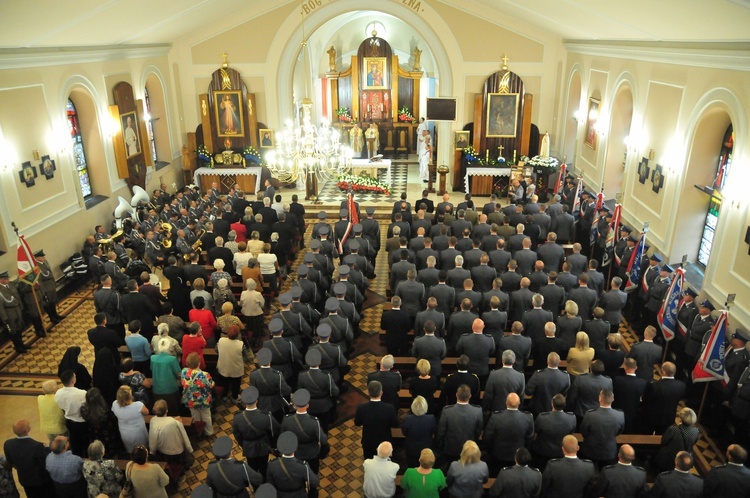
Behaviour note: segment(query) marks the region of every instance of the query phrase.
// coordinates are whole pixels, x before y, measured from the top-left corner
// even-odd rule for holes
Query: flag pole
[[[44,315],[43,313],[37,297],[35,286],[38,285],[35,279],[31,286],[31,291],[37,311],[41,320]],[[16,235],[18,240],[20,241],[19,229],[14,222],[11,222],[12,227]],[[34,268],[31,269],[34,271]]]
[[[663,357],[662,359],[662,363],[666,361],[667,356],[669,348],[669,346],[672,341],[665,341],[666,343],[664,349]],[[686,265],[688,255],[686,254],[682,256],[682,260],[680,264],[680,269],[684,270]],[[679,326],[676,322],[675,329],[675,334],[678,330]],[[685,281],[687,280],[685,277]]]
[[[702,413],[707,396],[708,389],[709,387],[709,382],[704,382],[705,385],[704,390],[701,401],[699,406],[699,410],[697,416],[697,420],[700,421]]]
[[[699,408],[697,420],[700,421],[705,402],[707,395],[708,389],[710,382],[705,382],[705,386],[704,391]],[[730,309],[735,303],[736,294],[728,294],[725,303],[725,307],[727,315],[727,320],[729,313]]]

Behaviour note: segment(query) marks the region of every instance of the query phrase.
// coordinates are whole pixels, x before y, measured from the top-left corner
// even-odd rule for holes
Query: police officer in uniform
[[[699,314],[695,318],[690,328],[684,350],[685,355],[689,358],[688,371],[692,371],[694,365],[701,352],[703,338],[707,333],[711,331],[714,325],[714,320],[711,316],[711,312],[715,309],[712,303],[705,299],[699,306],[698,310]]]
[[[343,379],[348,362],[340,346],[329,342],[332,331],[330,324],[322,323],[315,329],[319,340],[318,344],[311,346],[308,352],[314,350],[320,351],[321,355],[321,360],[320,367],[323,372],[329,373],[341,390]]]
[[[291,309],[293,298],[293,294],[288,292],[280,295],[278,300],[281,306],[280,310],[272,316],[272,320],[277,319],[283,322],[284,338],[292,342],[298,351],[301,353],[312,343],[312,330],[311,323],[312,313],[310,313],[310,308],[306,307],[309,316],[305,317],[296,311]]]
[[[58,314],[56,307],[58,300],[57,296],[55,279],[50,266],[46,259],[46,255],[42,249],[34,254],[40,271],[38,281],[40,287],[42,292],[44,309],[48,314],[51,321],[56,324],[63,320],[63,317]]]
[[[330,225],[326,221],[327,214],[325,211],[321,211],[316,215],[319,221],[313,226],[312,235],[312,239],[320,239],[320,230],[322,227],[326,227],[330,230]]]
[[[292,287],[290,290],[290,294],[292,298],[292,302],[290,306],[290,310],[298,314],[302,317],[304,323],[311,327],[311,336],[312,334],[312,329],[317,328],[321,315],[318,311],[308,304],[301,302],[302,293],[302,289],[298,287]]]
[[[309,367],[306,371],[300,372],[297,381],[297,386],[308,391],[310,395],[310,405],[309,410],[310,414],[318,418],[323,429],[327,432],[330,425],[335,418],[336,401],[339,394],[339,389],[332,377],[329,373],[325,372],[320,369],[321,361],[321,350],[312,349],[307,352],[305,358],[305,362]]]
[[[579,459],[577,455],[579,446],[576,436],[568,435],[562,439],[562,451],[565,457],[550,460],[543,473],[542,492],[541,497],[552,497],[563,496],[567,498],[582,498],[589,495],[588,491],[594,483],[596,472],[593,462],[586,459]]]
[[[227,436],[222,436],[217,439],[212,447],[212,451],[217,460],[208,464],[206,483],[214,492],[216,497],[228,497],[249,498],[250,496],[246,489],[249,485],[256,489],[263,483],[263,476],[253,469],[244,461],[238,461],[231,457],[232,453],[232,440]]]
[[[243,455],[251,467],[257,469],[260,474],[265,475],[268,464],[268,457],[274,446],[276,437],[280,434],[280,424],[269,412],[261,410],[257,406],[259,395],[258,387],[250,386],[242,391],[241,400],[245,405],[245,410],[235,413],[232,426],[235,439],[243,451]]]
[[[292,432],[283,432],[279,437],[277,447],[282,456],[269,462],[268,469],[265,480],[276,488],[278,498],[316,498],[318,494],[317,489],[320,483],[319,477],[310,468],[306,462],[295,457],[298,445],[298,437]]]
[[[21,298],[17,289],[17,282],[11,286],[8,272],[0,272],[0,299],[3,301],[0,304],[0,326],[4,327],[7,331],[16,351],[21,354],[26,353],[27,349],[24,345],[22,338],[22,333],[24,326],[22,303]]]
[[[271,366],[277,369],[283,374],[284,378],[287,383],[291,382],[294,378],[295,371],[298,365],[302,360],[302,357],[292,341],[282,337],[284,330],[284,323],[281,319],[275,318],[269,322],[269,330],[272,334],[272,338],[263,342],[263,348],[268,349],[272,354]]]
[[[342,351],[346,354],[353,339],[353,331],[347,318],[338,314],[340,304],[336,298],[329,298],[325,303],[325,308],[329,315],[321,320],[321,324],[328,324],[332,330],[330,341],[335,344],[341,347]]]
[[[296,411],[291,414],[287,414],[282,422],[281,427],[282,432],[292,432],[297,436],[298,442],[297,456],[308,463],[312,472],[318,473],[320,462],[320,458],[326,456],[329,449],[327,434],[323,429],[318,418],[308,413],[311,397],[310,392],[306,389],[299,389],[292,394],[292,403]]]
[[[288,403],[284,397],[291,394],[291,389],[280,372],[271,368],[272,354],[270,350],[263,348],[256,355],[257,362],[260,367],[254,370],[250,373],[249,380],[250,385],[257,386],[259,393],[258,406],[261,410],[268,411],[279,421],[282,419],[284,410]]]
[[[591,496],[644,496],[648,490],[646,480],[646,471],[641,467],[633,465],[635,458],[635,452],[630,445],[625,444],[620,447],[618,454],[618,462],[603,468],[600,474],[594,490]]]
[[[373,250],[373,254],[370,259],[370,262],[374,269],[378,251],[379,252],[381,243],[380,230],[380,224],[372,217],[375,211],[374,207],[367,207],[366,210],[367,217],[359,222],[362,227],[362,233],[363,237],[367,238],[370,243]]]

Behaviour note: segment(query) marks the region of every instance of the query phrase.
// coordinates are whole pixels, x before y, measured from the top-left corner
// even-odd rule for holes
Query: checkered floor
[[[361,498],[362,468],[361,431],[353,423],[354,410],[359,403],[366,401],[366,376],[373,370],[377,359],[386,352],[379,344],[380,320],[385,300],[388,270],[386,258],[382,255],[377,260],[376,268],[377,278],[371,282],[361,323],[362,335],[354,343],[354,353],[350,361],[351,371],[347,376],[347,392],[342,395],[338,419],[328,433],[332,449],[329,457],[323,460],[320,471],[321,482],[320,497]],[[68,345],[77,344],[83,346],[80,361],[90,369],[93,365],[93,353],[86,336],[86,331],[90,328],[94,311],[92,298],[93,286],[88,286],[68,297],[61,303],[60,308],[67,318],[52,330],[47,338],[37,339],[32,330],[24,331],[25,343],[33,345],[28,354],[16,356],[10,343],[0,347],[0,394],[38,395],[41,391],[41,383],[50,378],[56,378],[57,365]],[[232,434],[231,426],[234,415],[239,409],[234,405],[226,401],[219,405],[214,416],[215,435],[211,437],[192,438],[196,462],[187,473],[185,482],[171,492],[171,497],[189,497],[192,489],[205,480],[207,465],[212,460],[211,447],[216,437]],[[698,464],[703,469],[723,462],[723,454],[702,430],[701,438],[696,447]],[[622,324],[620,331],[630,346],[636,338],[635,333],[627,324]],[[290,287],[292,279],[287,279],[282,288],[283,292]],[[386,226],[388,214],[377,214]],[[295,266],[302,261],[303,251],[298,254]],[[247,374],[241,387],[247,387]],[[245,372],[250,373],[253,367],[248,365]],[[386,230],[381,230],[384,240]]]
[[[391,168],[391,182],[387,183],[387,171],[382,169],[378,171],[379,180],[391,186],[390,195],[371,193],[357,193],[355,197],[357,202],[361,205],[372,205],[391,204],[400,198],[401,193],[406,192],[408,183],[419,182],[418,175],[418,163],[414,162],[393,162]],[[318,200],[324,204],[338,204],[343,198],[342,192],[337,186],[336,178],[331,178],[324,185],[319,188],[319,193]]]

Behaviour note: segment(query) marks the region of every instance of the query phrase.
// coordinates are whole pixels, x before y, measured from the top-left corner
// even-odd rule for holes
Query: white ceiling
[[[34,47],[93,46],[128,44],[170,43],[210,23],[236,17],[238,22],[270,7],[268,0],[78,0],[71,2],[56,0],[30,0],[24,1],[0,0],[0,48]],[[475,4],[504,15],[508,15],[550,31],[565,39],[580,40],[603,40],[725,42],[748,41],[748,27],[750,23],[750,0],[533,0],[474,0]],[[465,0],[441,0],[460,9]]]

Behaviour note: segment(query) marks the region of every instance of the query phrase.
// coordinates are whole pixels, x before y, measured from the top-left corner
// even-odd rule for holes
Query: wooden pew
[[[125,471],[127,464],[130,463],[130,460],[122,459],[115,459],[114,461],[118,469]],[[166,469],[167,464],[166,462],[154,461],[149,461],[149,463],[152,463],[157,465],[160,467],[164,470]]]
[[[193,421],[192,417],[181,417],[181,420],[184,426],[187,428],[192,426]],[[149,425],[151,420],[156,416],[153,415],[145,415],[144,417],[146,425]],[[175,418],[177,417],[172,417]]]
[[[495,482],[496,478],[489,478],[487,482],[483,485],[484,490],[489,490]],[[396,480],[395,482],[397,487],[401,486],[402,475],[397,475]]]
[[[204,348],[203,353],[205,361],[208,363],[210,362],[215,363],[218,361],[218,354],[215,348]],[[118,349],[122,357],[130,357],[131,354],[127,346],[120,346]]]
[[[662,435],[621,434],[616,437],[617,445],[628,444],[636,446],[660,446]],[[404,436],[401,428],[392,428],[391,431],[394,440],[403,440]],[[574,433],[573,435],[578,439],[579,443],[584,441],[581,433]]]

